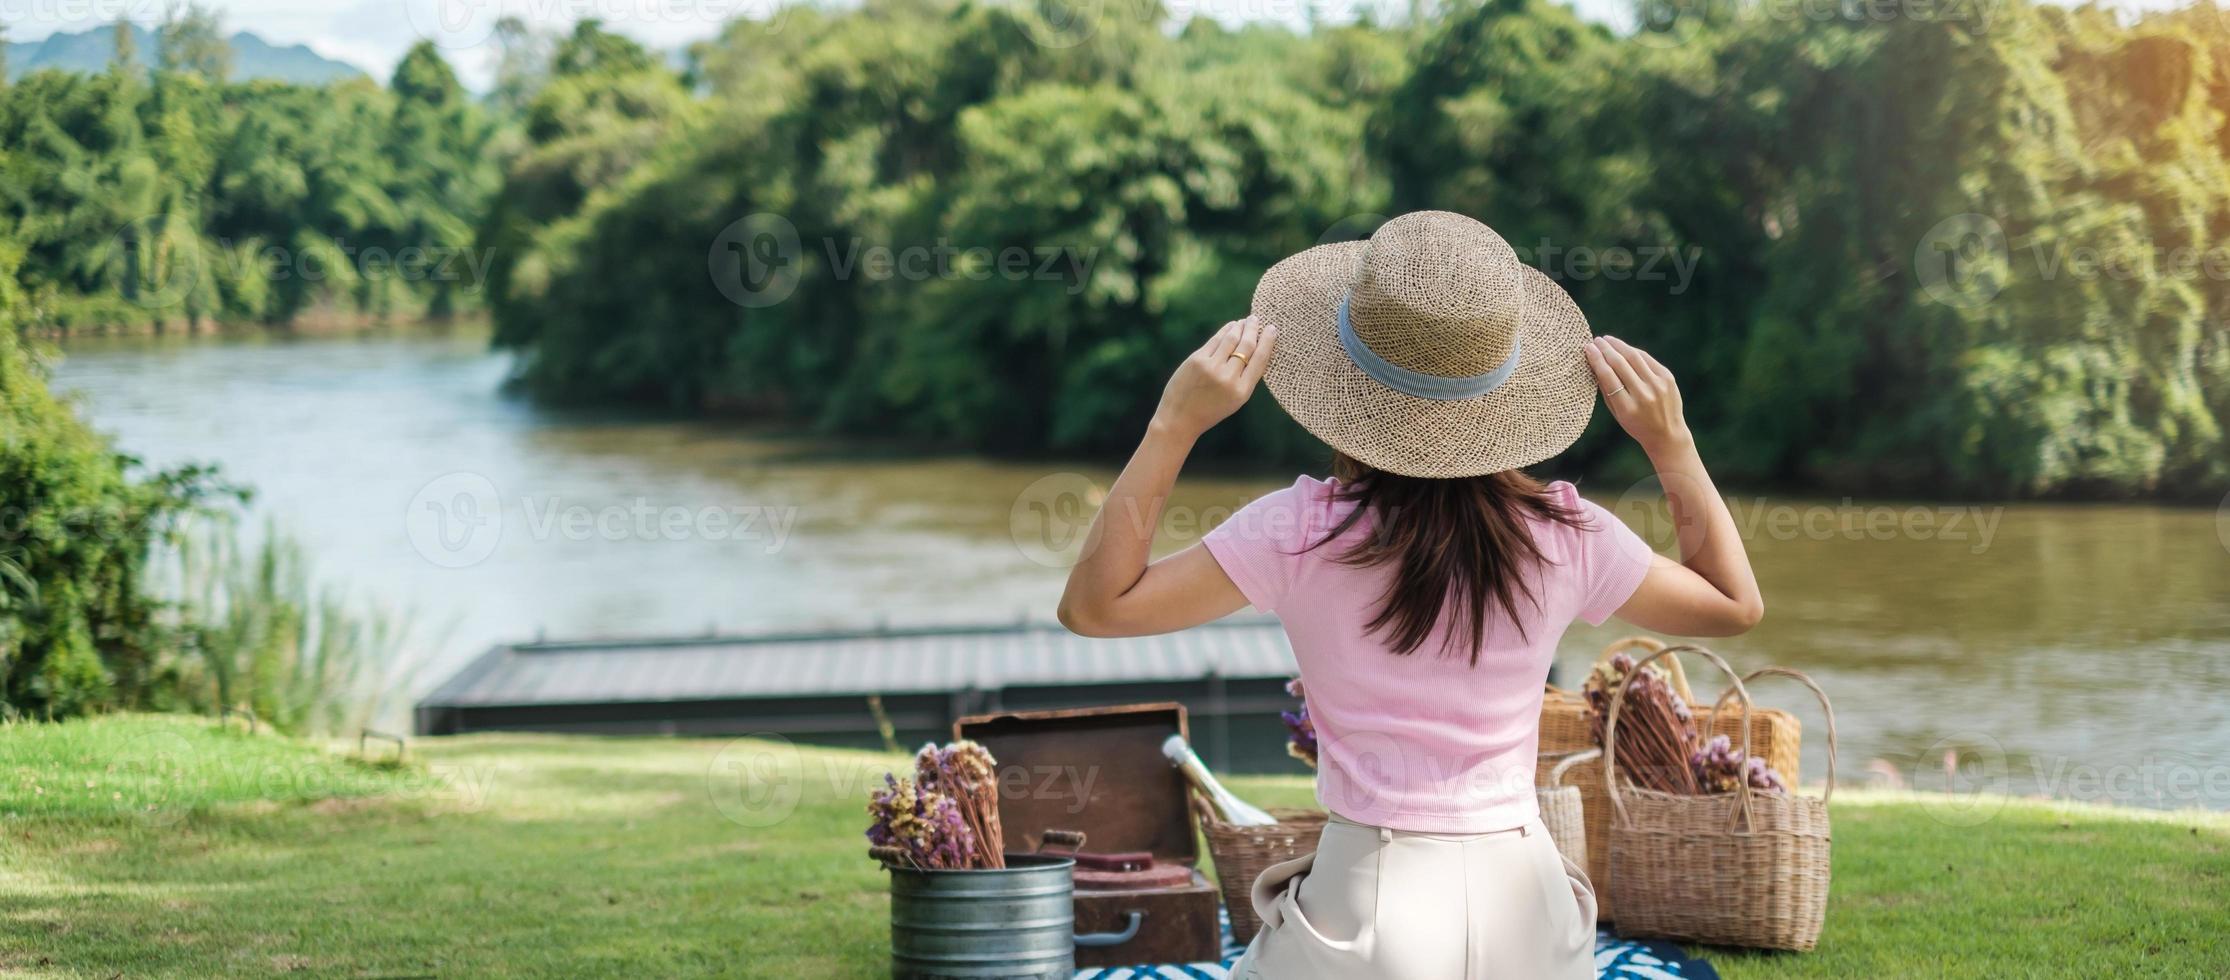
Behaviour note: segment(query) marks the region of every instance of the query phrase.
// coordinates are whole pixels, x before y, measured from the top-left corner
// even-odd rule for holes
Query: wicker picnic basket
[[[1599,759],[1601,750],[1591,749],[1566,755],[1557,761],[1547,777],[1547,782],[1537,787],[1537,796],[1541,820],[1561,854],[1583,869],[1588,868],[1588,855],[1583,794],[1580,786],[1564,784],[1564,777],[1573,767]]]
[[[1544,694],[1535,782],[1550,785],[1554,767],[1574,753],[1601,748],[1593,735],[1588,703],[1577,690],[1567,691],[1550,686]],[[1725,734],[1732,739],[1749,738],[1769,765],[1793,786],[1799,776],[1800,721],[1786,712],[1766,709],[1751,713],[1746,733],[1740,715],[1716,711],[1699,721],[1706,735]],[[1610,804],[1605,794],[1601,759],[1579,761],[1564,781],[1580,788],[1588,861],[1582,864],[1597,887],[1599,921],[1615,921],[1616,905],[1603,885],[1608,879]],[[1651,656],[1667,649],[1665,643],[1646,636],[1630,636],[1611,643],[1595,658],[1598,664],[1630,648],[1639,656]],[[1697,710],[1706,708],[1694,699],[1677,655],[1661,660],[1675,692]]]
[[[1619,785],[1615,738],[1625,688],[1613,693],[1607,719],[1603,785],[1611,806],[1609,876],[1604,888],[1619,908],[1618,930],[1622,935],[1669,938],[1710,944],[1803,951],[1814,949],[1823,923],[1830,882],[1829,802],[1835,781],[1836,733],[1832,705],[1817,684],[1798,671],[1769,666],[1740,678],[1719,656],[1699,647],[1681,646],[1652,654],[1643,664],[1677,652],[1697,654],[1721,669],[1732,682],[1718,704],[1735,697],[1747,722],[1753,705],[1745,682],[1770,675],[1794,678],[1815,693],[1825,713],[1829,749],[1827,787],[1818,799],[1799,795],[1792,777],[1784,794],[1755,793],[1744,779],[1734,793],[1683,795]],[[1738,727],[1746,756],[1752,747],[1747,724]]]
[[[1194,806],[1213,861],[1221,893],[1231,922],[1234,938],[1242,944],[1250,941],[1263,925],[1251,902],[1251,887],[1259,875],[1272,865],[1313,853],[1329,815],[1323,810],[1292,808],[1268,808],[1269,814],[1280,822],[1264,826],[1236,826],[1220,820],[1204,799],[1194,793]]]

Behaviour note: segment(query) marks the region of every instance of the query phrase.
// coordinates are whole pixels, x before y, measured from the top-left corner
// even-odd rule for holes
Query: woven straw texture
[[[1546,780],[1537,787],[1538,804],[1542,821],[1560,853],[1583,870],[1589,869],[1589,854],[1585,820],[1585,801],[1580,787],[1567,782],[1569,772],[1576,766],[1600,758],[1600,751],[1592,749],[1567,755],[1555,763]],[[1595,879],[1589,870],[1591,882]]]
[[[1610,804],[1605,793],[1600,757],[1578,762],[1562,782],[1577,787],[1582,798],[1589,877],[1597,883],[1598,919],[1605,922],[1617,921],[1615,900],[1601,884],[1609,879]],[[1581,694],[1550,687],[1544,695],[1536,783],[1549,783],[1552,766],[1573,753],[1601,747],[1592,734],[1587,703]],[[1761,757],[1793,787],[1799,778],[1801,723],[1795,716],[1775,709],[1755,709],[1749,717],[1749,737]],[[1724,734],[1738,743],[1743,736],[1743,718],[1738,712],[1716,711],[1694,701],[1678,657],[1666,657],[1657,663],[1669,670],[1673,688],[1698,714],[1703,735]],[[1633,635],[1608,644],[1597,658],[1598,663],[1630,648],[1638,658],[1665,650],[1665,643],[1649,637]]]
[[[1796,671],[1771,666],[1739,678],[1717,654],[1685,645],[1652,655],[1645,663],[1678,652],[1696,653],[1721,669],[1730,679],[1729,691],[1747,714],[1752,702],[1745,682],[1769,675],[1796,678],[1814,693],[1825,711],[1829,750],[1827,790],[1819,798],[1800,797],[1792,778],[1784,795],[1751,792],[1746,781],[1733,793],[1687,796],[1622,787],[1617,779],[1616,730],[1625,690],[1614,693],[1606,725],[1605,787],[1611,800],[1610,871],[1605,888],[1619,907],[1618,930],[1622,936],[1658,937],[1721,945],[1804,951],[1815,948],[1824,920],[1830,881],[1830,837],[1828,804],[1834,788],[1837,738],[1831,703],[1812,679]]]
[[[1575,442],[1591,416],[1599,390],[1582,352],[1591,332],[1579,308],[1556,282],[1518,260],[1511,248],[1489,227],[1460,214],[1414,212],[1388,221],[1368,241],[1322,245],[1286,258],[1264,274],[1253,297],[1252,313],[1280,331],[1265,381],[1280,405],[1308,431],[1353,459],[1394,474],[1436,478],[1469,476],[1520,468],[1554,456]],[[1378,356],[1399,367],[1446,378],[1492,372],[1519,345],[1519,366],[1505,383],[1477,399],[1436,400],[1399,393],[1368,376],[1350,358],[1338,339],[1337,312],[1346,297],[1357,336]]]
[[[1329,814],[1322,810],[1271,807],[1268,812],[1280,822],[1267,826],[1235,826],[1217,819],[1212,809],[1196,794],[1193,803],[1215,867],[1220,891],[1229,916],[1235,940],[1242,944],[1249,942],[1263,925],[1251,902],[1251,888],[1256,879],[1270,866],[1314,852]]]

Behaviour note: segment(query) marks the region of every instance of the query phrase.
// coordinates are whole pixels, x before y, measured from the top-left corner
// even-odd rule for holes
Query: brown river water
[[[141,338],[69,341],[53,378],[122,449],[159,465],[205,460],[256,491],[254,510],[303,542],[321,578],[412,623],[407,690],[423,692],[488,644],[511,639],[1049,619],[1065,557],[1114,465],[908,456],[781,437],[716,423],[542,409],[502,393],[509,362],[470,331],[298,339]],[[2159,807],[2230,808],[2230,508],[1818,500],[1734,495],[1733,503],[1768,599],[1768,619],[1748,636],[1711,643],[1741,670],[1774,662],[1810,672],[1835,699],[1843,782],[1994,790]],[[1166,548],[1178,547],[1255,495],[1290,482],[1290,473],[1184,480],[1163,528]],[[1666,548],[1672,540],[1645,487],[1583,487]],[[1806,781],[1824,774],[1821,714],[1793,684],[1760,687],[1761,702],[1794,709],[1807,723]],[[1596,650],[1626,632],[1576,625],[1562,640],[1560,674],[1575,682]],[[1689,664],[1698,692],[1719,688],[1703,663]]]

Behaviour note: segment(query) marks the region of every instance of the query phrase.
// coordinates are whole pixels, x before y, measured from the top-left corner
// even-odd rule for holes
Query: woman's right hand
[[[1648,453],[1654,453],[1691,444],[1693,439],[1685,422],[1679,390],[1671,372],[1645,352],[1614,337],[1604,336],[1590,339],[1584,346],[1586,358],[1604,394],[1605,402],[1622,428]]]
[[[1228,323],[1180,365],[1167,384],[1154,421],[1184,438],[1195,438],[1243,407],[1266,371],[1277,339],[1277,328],[1260,324],[1253,316]]]

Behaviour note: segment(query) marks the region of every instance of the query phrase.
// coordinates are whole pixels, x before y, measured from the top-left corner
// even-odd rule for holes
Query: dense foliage
[[[180,55],[151,77],[32,75],[0,99],[0,235],[17,242],[34,326],[172,317],[289,322],[327,308],[378,314],[450,311],[480,295],[453,282],[219,274],[252,263],[179,261],[280,247],[314,257],[347,246],[476,248],[500,346],[520,351],[520,382],[536,395],[751,413],[822,429],[1005,452],[1110,453],[1133,439],[1170,363],[1210,326],[1244,312],[1259,273],[1292,250],[1367,234],[1382,215],[1435,206],[1481,217],[1574,293],[1597,326],[1658,352],[1684,379],[1692,417],[1714,460],[1735,480],[1846,492],[2216,498],[2230,481],[2230,125],[2230,29],[2212,5],[2125,22],[2106,10],[1991,2],[1821,5],[1648,3],[1645,31],[1621,37],[1547,0],[1461,0],[1400,24],[1228,29],[1198,17],[1177,28],[1159,4],[1007,0],[869,0],[853,9],[797,6],[729,25],[679,67],[590,21],[561,39],[504,24],[497,86],[476,106],[428,48],[413,53],[388,88],[210,84]],[[1314,461],[1321,449],[1261,398],[1207,447],[1219,456]],[[1559,465],[1568,473],[1634,474],[1633,452],[1601,421]]]
[[[1293,249],[1367,233],[1381,214],[1438,206],[1483,218],[1578,296],[1597,326],[1657,351],[1686,378],[1693,417],[1716,458],[1746,481],[1936,494],[2216,496],[2230,479],[2229,254],[2212,250],[2230,224],[2230,36],[2210,8],[2120,25],[2107,11],[1991,4],[1890,18],[1781,16],[1733,5],[1621,39],[1544,0],[1470,0],[1415,26],[1224,30],[1202,19],[1169,36],[1157,10],[1110,4],[1095,21],[1024,5],[873,0],[853,14],[791,9],[770,22],[739,22],[697,52],[686,78],[640,57],[559,58],[485,234],[497,246],[499,343],[525,351],[524,382],[543,395],[741,408],[822,426],[1015,451],[1112,452],[1133,438],[1167,367],[1205,328],[1243,312],[1259,272]],[[1316,450],[1261,399],[1213,449],[1290,460]],[[1575,471],[1630,472],[1633,461],[1602,423],[1563,464]],[[589,28],[568,45],[626,46]]]
[[[476,305],[486,262],[472,250],[473,225],[498,177],[489,149],[495,130],[429,43],[406,56],[387,90],[363,79],[314,88],[269,82],[223,83],[229,52],[208,14],[188,9],[158,32],[157,72],[141,71],[127,51],[103,74],[34,71],[0,91],[0,241],[19,251],[17,329],[45,333],[98,328],[442,316]]]
[[[334,732],[359,726],[387,693],[393,672],[408,665],[394,620],[368,613],[311,579],[295,545],[272,530],[246,541],[232,533],[229,503],[240,494],[202,467],[148,473],[113,450],[46,387],[40,363],[24,349],[7,322],[14,280],[0,275],[0,720],[67,717],[104,709],[248,710],[281,730]],[[0,248],[0,274],[13,255]]]
[[[186,471],[134,479],[123,460],[48,391],[36,362],[20,348],[13,330],[0,329],[0,516],[0,715],[62,716],[101,706],[157,704],[167,686],[155,619],[157,606],[143,580],[149,545],[171,528],[171,519],[209,488],[205,473]],[[0,280],[0,328],[15,297],[9,279]],[[0,250],[0,273],[14,256]]]

